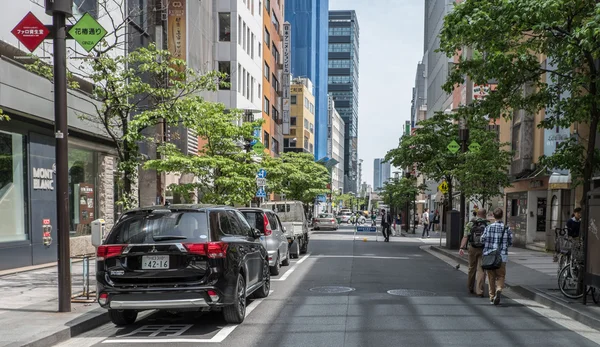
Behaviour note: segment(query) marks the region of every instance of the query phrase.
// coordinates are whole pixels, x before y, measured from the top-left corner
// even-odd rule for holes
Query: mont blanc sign
[[[39,168],[33,167],[32,178],[32,185],[34,190],[50,190],[50,191],[54,190],[54,183],[55,165],[52,166],[54,167],[49,169],[47,168]]]

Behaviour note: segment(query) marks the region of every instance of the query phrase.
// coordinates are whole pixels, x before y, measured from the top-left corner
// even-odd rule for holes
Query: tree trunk
[[[451,211],[453,208],[453,189],[452,178],[450,177],[446,177],[446,179],[448,183],[448,211]]]

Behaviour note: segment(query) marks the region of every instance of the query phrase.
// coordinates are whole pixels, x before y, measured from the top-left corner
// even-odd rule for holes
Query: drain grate
[[[354,291],[355,289],[350,287],[338,286],[324,286],[320,287],[315,287],[310,289],[310,291],[321,293],[333,294],[340,293],[345,293]]]
[[[391,295],[407,297],[425,297],[436,296],[436,293],[428,291],[419,290],[405,289],[395,289],[393,290],[388,290],[387,293]]]

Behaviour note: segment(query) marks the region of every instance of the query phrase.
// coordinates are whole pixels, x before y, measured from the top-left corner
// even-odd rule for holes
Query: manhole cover
[[[322,286],[324,287],[319,287],[311,288],[310,291],[322,293],[330,293],[328,294],[343,293],[350,292],[355,290],[354,288],[341,286]]]
[[[418,290],[404,289],[393,289],[395,290],[391,290],[387,291],[388,294],[397,296],[410,297],[416,297],[433,296],[437,296],[434,292]]]

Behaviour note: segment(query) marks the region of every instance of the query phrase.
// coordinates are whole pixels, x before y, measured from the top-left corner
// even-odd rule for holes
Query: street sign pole
[[[68,136],[67,113],[67,85],[66,42],[67,36],[66,17],[72,15],[73,0],[55,0],[46,2],[46,12],[52,15],[54,35],[53,42],[54,66],[54,83],[55,135],[56,179],[58,250],[58,296],[59,312],[71,312],[71,281],[70,258],[69,211],[68,176]]]

